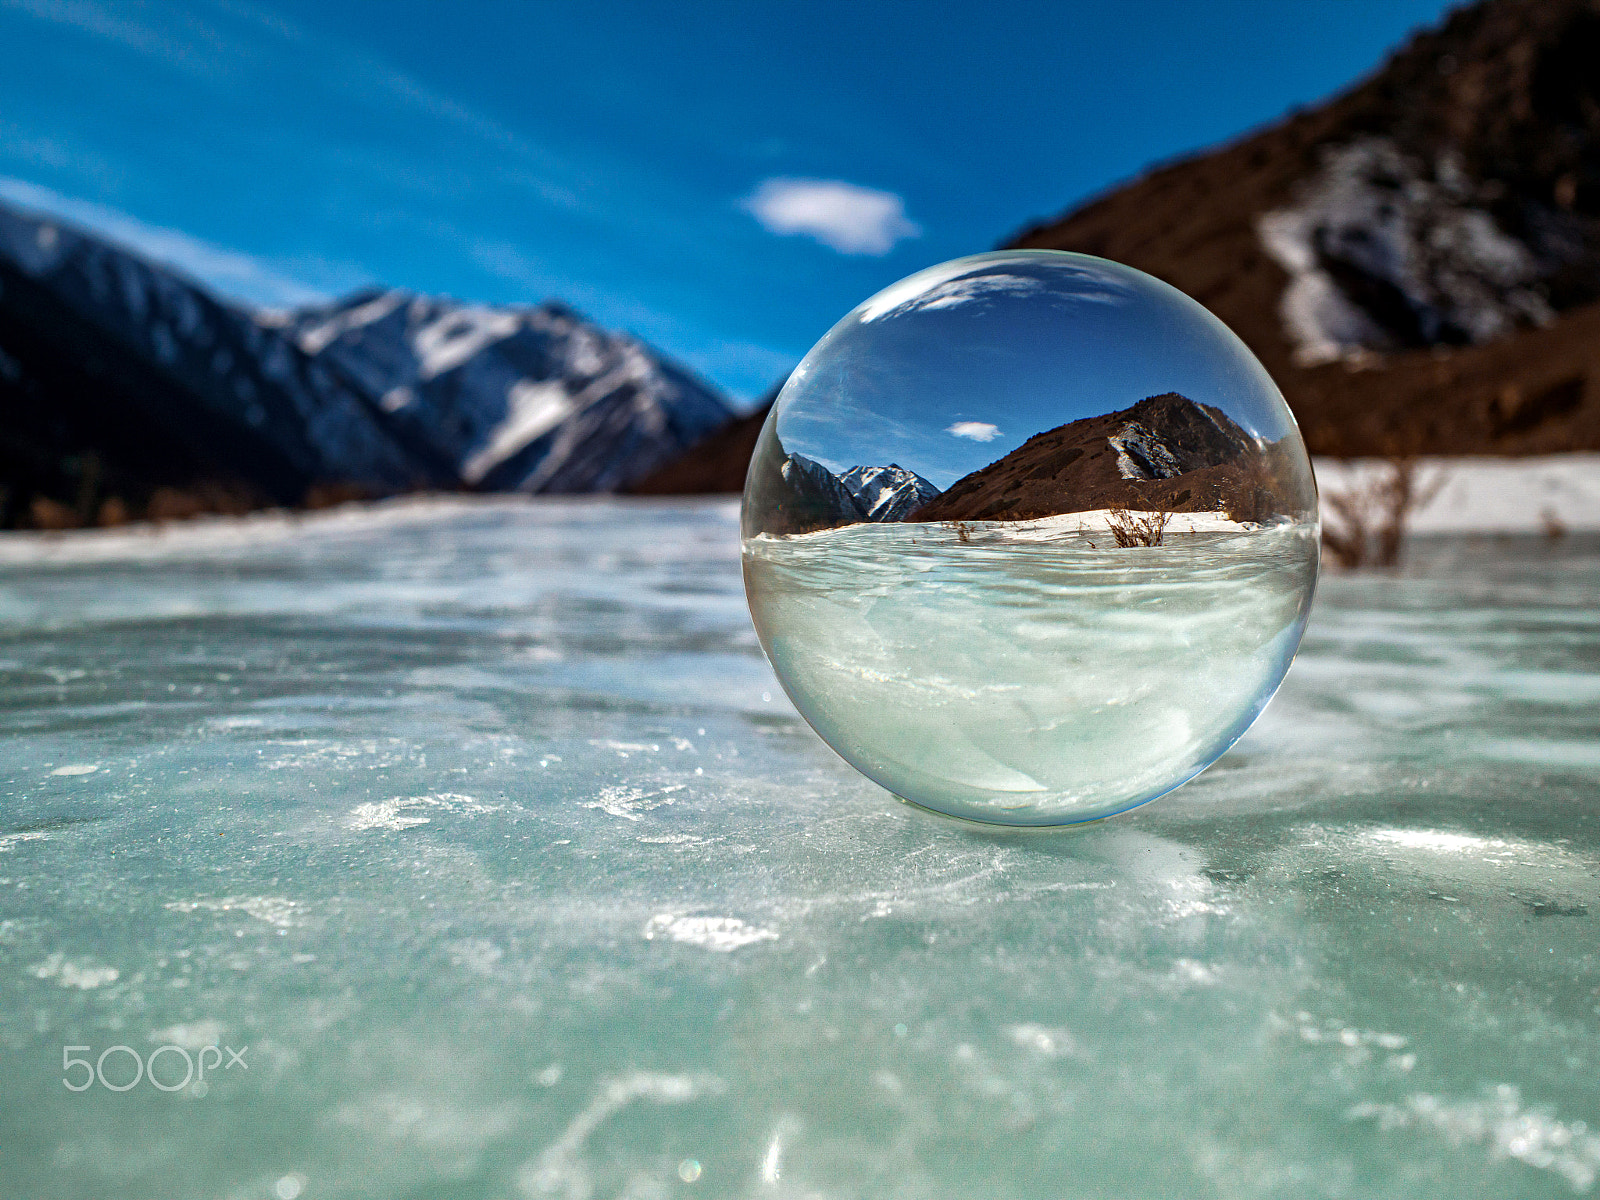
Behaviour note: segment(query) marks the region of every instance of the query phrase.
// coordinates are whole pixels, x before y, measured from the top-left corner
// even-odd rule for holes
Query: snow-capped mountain
[[[774,509],[767,522],[767,532],[792,533],[859,523],[898,521],[938,496],[938,489],[917,474],[893,464],[886,467],[857,466],[839,474],[807,456],[792,452],[783,454],[775,472],[756,481],[757,507]]]
[[[868,521],[878,522],[903,520],[913,511],[937,496],[940,490],[919,475],[895,464],[881,467],[856,466],[840,475],[839,481],[852,496]]]
[[[283,330],[306,356],[330,369],[374,402],[386,426],[416,454],[443,465],[466,486],[496,491],[585,492],[616,490],[652,471],[725,423],[732,415],[725,401],[708,387],[637,340],[603,330],[557,302],[534,307],[484,307],[390,289],[359,295],[326,307],[301,310],[284,317]]]
[[[867,518],[853,492],[828,468],[804,455],[789,453],[778,470],[781,477],[799,500],[819,514],[825,514],[825,524],[840,524],[857,523]]]
[[[0,206],[0,401],[8,415],[0,455],[0,483],[10,504],[0,523],[15,523],[33,496],[74,508],[86,522],[111,498],[135,515],[152,490],[221,481],[264,502],[296,504],[317,484],[381,495],[419,488],[584,492],[619,490],[674,458],[731,419],[731,408],[712,388],[632,337],[605,331],[562,305],[482,307],[398,291],[375,291],[287,314],[252,311],[223,302],[180,275],[49,217]]]

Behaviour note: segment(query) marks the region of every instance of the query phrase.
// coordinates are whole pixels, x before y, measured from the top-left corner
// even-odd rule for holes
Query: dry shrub
[[[167,486],[159,487],[152,492],[146,504],[145,519],[155,522],[182,521],[206,515],[240,516],[265,505],[244,486],[222,481],[200,481],[182,488]]]
[[[31,501],[28,511],[31,527],[38,530],[55,531],[80,528],[83,523],[82,517],[75,508],[44,496],[35,496]]]
[[[1565,537],[1568,531],[1566,525],[1553,507],[1547,505],[1541,509],[1540,515],[1541,527],[1547,540],[1555,541]]]
[[[122,497],[114,495],[103,500],[98,510],[96,524],[102,527],[114,527],[128,524],[132,518],[128,504]]]
[[[1441,471],[1425,483],[1419,483],[1417,463],[1411,458],[1389,458],[1379,471],[1342,489],[1326,492],[1324,498],[1333,520],[1323,522],[1322,545],[1338,565],[1348,570],[1366,566],[1391,567],[1398,563],[1410,516],[1416,509],[1426,506],[1438,493],[1448,477]]]
[[[1118,546],[1124,548],[1139,546],[1159,547],[1163,542],[1165,529],[1174,514],[1169,510],[1159,510],[1151,512],[1136,512],[1123,508],[1112,508],[1110,512],[1109,529]]]

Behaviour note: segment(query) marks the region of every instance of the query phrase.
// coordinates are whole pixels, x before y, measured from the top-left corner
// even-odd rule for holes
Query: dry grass
[[[971,541],[973,530],[972,525],[968,522],[960,520],[953,520],[946,523],[949,527],[953,529],[961,543],[965,544]]]
[[[1168,510],[1159,510],[1151,512],[1136,512],[1123,508],[1115,508],[1110,511],[1109,529],[1118,546],[1124,548],[1139,546],[1153,547],[1162,545],[1165,530],[1174,514]]]
[[[1322,542],[1325,550],[1341,568],[1355,569],[1367,566],[1392,567],[1398,563],[1411,513],[1431,502],[1448,478],[1442,471],[1424,483],[1419,482],[1416,462],[1409,458],[1391,458],[1377,474],[1342,490],[1325,493],[1325,502],[1333,519],[1323,523]]]

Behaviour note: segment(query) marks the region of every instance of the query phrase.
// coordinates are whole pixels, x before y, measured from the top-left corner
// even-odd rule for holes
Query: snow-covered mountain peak
[[[0,205],[0,351],[15,368],[0,384],[0,400],[41,407],[37,427],[58,448],[31,455],[76,462],[88,448],[136,479],[153,453],[146,440],[171,448],[161,483],[203,478],[239,480],[278,502],[297,502],[313,484],[330,484],[378,494],[420,487],[569,492],[621,490],[677,457],[732,418],[732,410],[716,391],[642,342],[602,328],[564,304],[488,305],[380,288],[290,311],[249,311],[218,300],[182,276],[85,232]],[[121,446],[103,430],[131,423],[140,436]],[[40,487],[77,495],[72,484],[23,484],[24,494]]]
[[[850,493],[869,521],[901,521],[914,510],[939,495],[939,489],[919,475],[896,464],[876,467],[856,466],[840,475],[840,482]]]

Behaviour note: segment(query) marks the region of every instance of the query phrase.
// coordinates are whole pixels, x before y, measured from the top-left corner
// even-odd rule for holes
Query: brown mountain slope
[[[1019,520],[1106,508],[1192,512],[1226,510],[1237,520],[1263,520],[1285,507],[1277,501],[1285,490],[1268,477],[1266,454],[1222,411],[1167,392],[1113,413],[1074,421],[1036,435],[992,464],[966,476],[906,518],[911,521],[974,520]]]
[[[1454,13],[1439,29],[1419,35],[1371,77],[1336,99],[1220,149],[1162,167],[1048,224],[1024,231],[1011,245],[1084,251],[1133,265],[1173,284],[1213,310],[1248,343],[1284,389],[1313,453],[1340,455],[1407,453],[1527,453],[1600,448],[1600,94],[1600,0],[1491,0]],[[1286,327],[1283,306],[1293,275],[1269,249],[1260,227],[1263,216],[1300,205],[1321,182],[1320,207],[1307,240],[1316,268],[1371,327],[1367,345],[1344,346],[1338,360],[1315,363]],[[1506,255],[1523,255],[1522,278],[1482,285],[1499,296],[1484,305],[1436,303],[1439,276],[1461,265],[1418,263],[1435,243],[1483,230],[1482,213]],[[1403,294],[1373,263],[1372,247],[1409,254],[1416,274],[1435,273]],[[1430,197],[1431,209],[1405,214],[1406,189]],[[1354,175],[1378,201],[1340,190]],[[1401,218],[1384,209],[1383,188],[1401,201]],[[1395,229],[1411,219],[1410,242]]]
[[[747,470],[771,402],[770,398],[756,411],[735,419],[682,455],[626,489],[631,495],[686,495],[743,491]]]
[[[1368,78],[1331,100],[1222,147],[1161,167],[1011,241],[1010,246],[1076,250],[1128,263],[1173,284],[1221,316],[1263,361],[1294,408],[1311,452],[1336,456],[1464,453],[1523,454],[1600,449],[1600,0],[1487,0],[1455,11],[1439,28],[1419,34]],[[675,491],[738,491],[759,424],[754,418],[736,447],[719,441],[667,468]],[[1347,326],[1319,345],[1291,331],[1284,311],[1296,284],[1332,300]],[[1278,213],[1277,240],[1263,236]]]

